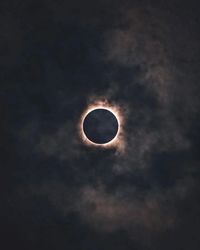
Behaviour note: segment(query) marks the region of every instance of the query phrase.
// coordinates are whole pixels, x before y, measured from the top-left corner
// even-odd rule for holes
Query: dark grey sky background
[[[103,1],[37,1],[3,0],[0,4],[0,159],[0,170],[1,200],[0,211],[1,249],[58,250],[185,250],[199,250],[200,246],[200,195],[199,183],[200,179],[200,136],[199,132],[200,98],[200,7],[198,1]],[[124,129],[125,151],[120,153],[115,149],[103,149],[87,147],[80,139],[77,128],[81,115],[91,102],[103,96],[110,102],[119,105],[126,118]]]

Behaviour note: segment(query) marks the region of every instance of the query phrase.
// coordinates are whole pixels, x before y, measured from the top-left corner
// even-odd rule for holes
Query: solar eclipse
[[[123,132],[124,118],[122,110],[117,104],[110,103],[106,100],[98,100],[88,105],[87,109],[83,113],[79,125],[79,133],[82,141],[85,145],[93,147],[111,148],[115,148],[119,151],[123,151],[121,150],[124,149],[124,134]]]
[[[84,131],[86,137],[92,142],[98,144],[105,144],[111,142],[115,137],[117,135],[119,126],[118,121],[115,115],[110,111],[104,108],[98,108],[91,111],[91,112],[87,114],[83,122],[83,133]]]

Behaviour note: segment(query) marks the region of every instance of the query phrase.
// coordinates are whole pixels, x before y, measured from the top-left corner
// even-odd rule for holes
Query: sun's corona
[[[124,148],[123,128],[124,117],[123,117],[121,108],[118,105],[110,103],[106,100],[98,100],[88,105],[88,106],[84,111],[81,116],[80,122],[79,125],[79,133],[82,141],[85,145],[89,146],[107,148],[111,148],[116,147],[114,148],[120,149]],[[87,137],[84,131],[84,121],[87,116],[93,111],[97,110],[99,109],[106,110],[111,112],[117,120],[118,126],[117,132],[113,139],[106,143],[101,143],[103,144],[96,143],[87,138]]]

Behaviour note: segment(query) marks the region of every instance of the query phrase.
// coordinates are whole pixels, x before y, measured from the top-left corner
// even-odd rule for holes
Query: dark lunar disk
[[[114,139],[118,131],[119,124],[117,119],[113,113],[106,109],[96,109],[87,114],[87,115],[84,120],[83,125],[83,130],[87,138],[92,142],[98,144],[104,144],[109,142]]]

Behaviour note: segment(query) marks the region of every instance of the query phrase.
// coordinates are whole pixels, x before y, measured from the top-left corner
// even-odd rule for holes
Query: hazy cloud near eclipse
[[[122,67],[132,70],[132,80],[128,83],[115,80],[111,81],[110,86],[105,93],[106,97],[110,96],[116,103],[123,100],[128,110],[128,116],[125,126],[126,149],[123,154],[113,156],[108,164],[107,160],[102,159],[93,165],[88,162],[89,152],[83,150],[77,137],[73,137],[76,132],[75,122],[71,121],[67,124],[62,124],[58,130],[51,134],[42,135],[37,144],[36,150],[48,156],[53,156],[63,161],[66,167],[79,168],[80,179],[84,174],[84,167],[89,164],[94,170],[94,178],[100,185],[95,185],[85,182],[81,186],[70,188],[63,184],[47,182],[41,185],[31,187],[31,192],[47,196],[52,204],[62,213],[66,215],[71,211],[77,212],[85,223],[89,224],[98,230],[113,231],[120,229],[127,230],[131,235],[140,228],[150,232],[161,231],[176,224],[176,204],[187,197],[195,183],[194,178],[186,171],[194,166],[189,163],[183,164],[179,161],[173,165],[169,164],[168,168],[182,168],[183,175],[179,179],[175,179],[173,185],[164,189],[154,182],[148,174],[148,169],[152,168],[154,158],[162,153],[174,154],[178,152],[188,152],[193,144],[187,134],[191,121],[196,114],[199,103],[196,93],[196,77],[199,73],[190,69],[192,62],[186,65],[179,47],[181,41],[185,41],[188,36],[195,36],[190,32],[189,23],[184,33],[179,32],[180,28],[175,16],[173,21],[167,12],[148,7],[144,8],[137,8],[124,12],[120,20],[123,25],[105,32],[103,48],[105,55],[104,62],[116,66],[116,71]],[[149,180],[150,186],[148,190],[140,188],[132,181],[127,184],[128,189],[118,183],[113,186],[111,191],[107,191],[107,183],[104,178],[99,176],[95,165],[108,166],[112,178],[123,177],[130,174],[138,173]],[[78,167],[72,160],[76,158],[84,160]],[[141,100],[134,91],[141,87],[142,91]],[[190,46],[197,52],[197,45],[192,38]],[[139,68],[140,73],[136,75],[136,68]],[[171,28],[177,21],[177,28]],[[177,32],[176,41],[173,37]],[[189,48],[185,49],[188,54]],[[158,164],[156,167],[163,167]],[[117,72],[112,72],[113,76]]]

